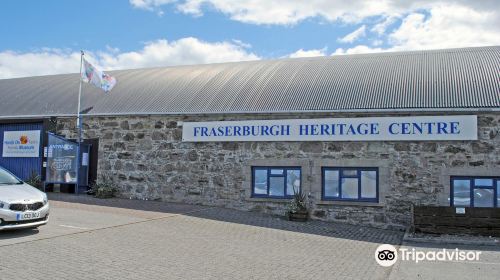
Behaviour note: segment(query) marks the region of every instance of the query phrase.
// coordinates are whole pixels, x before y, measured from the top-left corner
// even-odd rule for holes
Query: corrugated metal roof
[[[119,82],[110,94],[106,94],[86,83],[83,89],[82,108],[93,107],[89,114],[142,114],[276,112],[305,111],[421,110],[454,109],[498,109],[500,105],[500,46],[488,47],[406,52],[273,60],[114,71],[110,72]],[[78,81],[78,74],[58,75],[0,80],[0,117],[70,115],[76,114]]]

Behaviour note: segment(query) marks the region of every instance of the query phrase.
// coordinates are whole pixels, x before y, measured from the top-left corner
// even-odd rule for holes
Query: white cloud
[[[130,52],[122,53],[115,55],[103,54],[99,57],[102,65],[108,68],[113,69],[133,68],[163,66],[176,65],[199,64],[236,61],[256,60],[260,58],[257,55],[250,53],[243,47],[230,42],[224,42],[208,43],[192,37],[189,37],[170,42],[166,40],[159,40],[146,44],[142,50],[135,52]]]
[[[174,5],[176,9],[184,13],[199,16],[203,15],[204,10],[209,9],[213,9],[228,15],[235,20],[248,23],[259,24],[283,24],[288,25],[297,23],[308,18],[317,17],[321,17],[329,21],[341,20],[347,22],[357,21],[375,14],[380,14],[395,13],[400,10],[399,5],[395,5],[392,0],[367,1],[361,0],[315,0],[305,1],[275,0],[271,1],[267,0],[159,0],[130,0],[131,5],[137,8],[153,11],[157,10],[160,6],[168,4]]]
[[[0,78],[10,78],[26,76],[46,75],[69,72],[79,72],[80,52],[70,52],[53,49],[51,50],[42,50],[37,52],[27,53],[21,53],[9,51],[0,52]]]
[[[365,26],[362,32],[350,34],[342,38],[342,42],[351,43],[364,34],[368,37],[369,42],[374,42],[373,46],[385,45],[392,50],[405,50],[469,46],[492,45],[500,45],[500,19],[499,0],[483,0],[479,1],[461,0],[380,0],[376,1],[356,0],[311,0],[307,1],[273,0],[143,0],[131,0],[132,5],[139,8],[153,10],[165,4],[169,4],[182,13],[201,17],[206,10],[214,10],[222,13],[236,21],[253,24],[274,25],[293,25],[305,20],[315,18],[334,23],[361,24]],[[378,22],[373,22],[373,18],[378,18]],[[364,49],[360,47],[355,50]],[[371,50],[379,48],[368,48]]]
[[[431,49],[460,47],[490,45],[496,45],[500,44],[500,15],[498,10],[486,11],[478,11],[468,7],[459,5],[439,5],[432,8],[428,17],[421,13],[411,13],[404,18],[401,25],[393,32],[389,36],[389,41],[395,50]]]
[[[376,53],[380,52],[389,51],[389,49],[375,48],[370,47],[365,45],[359,45],[354,47],[345,49],[343,48],[339,48],[331,55],[336,55],[353,54],[372,53]]]
[[[235,44],[242,47],[243,48],[248,49],[252,47],[252,45],[244,42],[240,40],[234,39],[230,40]]]
[[[129,52],[121,52],[108,46],[106,51],[88,54],[92,61],[104,69],[111,70],[163,66],[211,63],[252,60],[256,60],[260,58],[240,45],[229,42],[205,42],[196,38],[188,37],[175,41],[159,40],[146,43],[142,50]],[[0,52],[0,78],[8,78],[78,72],[79,68],[79,52],[53,49],[48,49],[32,52],[22,53],[10,51]]]
[[[129,1],[131,5],[137,8],[149,10],[151,10],[151,11],[160,6],[172,3],[177,1],[175,0],[131,0]]]
[[[403,17],[400,25],[394,29],[385,36],[386,42],[389,47],[383,49],[376,47],[382,44],[380,39],[373,40],[373,47],[361,45],[346,49],[340,48],[336,50],[334,54],[341,54],[364,53],[384,51],[399,51],[452,48],[493,45],[500,45],[500,13],[496,10],[485,11],[457,4],[440,4],[429,9],[427,14],[420,12],[411,13]]]
[[[153,11],[162,5],[171,4],[184,14],[203,15],[204,10],[213,9],[228,15],[235,20],[248,23],[259,24],[295,24],[308,18],[319,17],[332,22],[339,20],[346,22],[358,22],[368,17],[377,16],[394,16],[398,17],[403,14],[429,8],[441,4],[455,4],[469,7],[478,10],[486,11],[498,9],[498,0],[484,0],[480,1],[460,0],[389,0],[368,1],[364,0],[311,0],[307,1],[293,0],[222,0],[129,0],[132,6],[139,8]]]
[[[370,43],[374,46],[379,46],[383,44],[383,41],[381,40],[375,39],[377,40],[374,40]]]
[[[378,33],[376,34],[380,35],[384,34],[388,27],[396,21],[396,18],[392,16],[388,16],[380,22],[376,24],[372,27],[370,31],[373,32]]]
[[[339,41],[343,43],[352,43],[360,38],[365,36],[366,34],[366,25],[362,25],[361,27],[341,38],[339,38]]]
[[[173,3],[177,1],[178,0],[129,0],[130,4],[135,7],[141,9],[152,11],[156,13],[158,17],[162,17],[164,15],[164,11],[160,8],[160,6]]]
[[[287,57],[293,58],[306,57],[310,57],[325,56],[326,54],[326,48],[322,48],[324,49],[314,49],[308,50],[300,49],[295,52],[288,55]]]

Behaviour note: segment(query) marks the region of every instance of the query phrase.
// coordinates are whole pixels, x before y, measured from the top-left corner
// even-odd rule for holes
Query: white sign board
[[[89,162],[89,154],[87,153],[82,153],[82,166],[88,166]]]
[[[183,142],[261,141],[434,141],[463,140],[477,140],[477,116],[473,115],[427,116],[393,117],[343,118],[313,119],[258,120],[238,121],[202,122],[183,122]]]
[[[40,130],[33,130],[29,131],[4,131],[3,146],[2,157],[39,157],[40,135]]]

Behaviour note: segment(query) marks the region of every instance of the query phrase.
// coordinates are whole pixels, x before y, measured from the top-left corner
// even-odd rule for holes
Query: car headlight
[[[8,205],[8,203],[1,201],[0,202],[0,209],[3,208],[4,208],[4,206]]]

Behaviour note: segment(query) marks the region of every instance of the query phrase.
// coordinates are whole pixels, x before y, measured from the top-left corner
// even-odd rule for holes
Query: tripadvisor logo
[[[378,264],[382,266],[387,267],[394,265],[399,258],[402,261],[411,261],[417,263],[424,261],[479,261],[481,251],[475,251],[459,250],[458,248],[449,250],[448,249],[428,250],[418,250],[414,248],[400,248],[398,251],[393,245],[387,244],[381,244],[375,251],[375,259]]]
[[[379,246],[378,247],[375,252],[375,258],[378,264],[382,266],[387,267],[391,266],[395,264],[397,260],[397,251],[395,247],[391,245],[387,244],[383,244]]]

